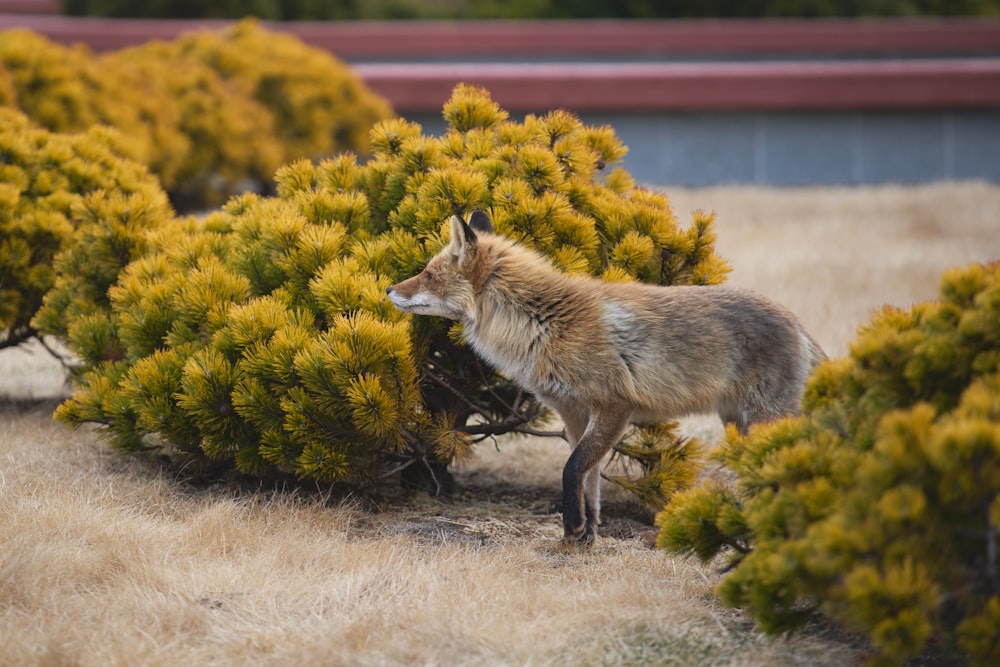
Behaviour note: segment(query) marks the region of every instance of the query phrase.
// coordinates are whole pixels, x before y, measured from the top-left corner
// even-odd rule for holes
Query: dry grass
[[[224,486],[194,489],[148,461],[114,457],[91,430],[71,431],[50,421],[54,397],[63,393],[59,371],[43,354],[14,350],[0,356],[0,440],[0,665],[320,664],[329,665],[834,665],[858,663],[861,650],[815,632],[780,641],[763,638],[739,613],[723,609],[711,598],[716,571],[654,551],[622,503],[611,504],[612,532],[593,551],[573,552],[559,548],[558,487],[565,446],[556,442],[502,441],[498,452],[486,446],[458,472],[461,493],[447,500],[389,494],[374,501],[331,501],[307,492],[248,493]],[[695,207],[718,210],[719,249],[734,265],[731,283],[756,287],[795,309],[832,355],[842,355],[855,327],[884,302],[903,304],[932,296],[942,268],[1000,256],[1000,187],[944,185],[911,189],[795,190],[785,191],[733,188],[669,191],[681,219]],[[712,420],[694,420],[688,424],[712,438]]]

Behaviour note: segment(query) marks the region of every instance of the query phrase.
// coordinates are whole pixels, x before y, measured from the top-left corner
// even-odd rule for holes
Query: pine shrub
[[[190,58],[207,65],[242,96],[251,98],[266,109],[273,119],[274,134],[281,148],[280,164],[302,158],[318,160],[344,150],[367,155],[369,148],[369,133],[375,123],[390,116],[390,110],[386,101],[369,90],[352,70],[324,50],[311,47],[290,34],[265,30],[256,20],[246,19],[221,32],[203,31],[182,36],[168,44],[168,62],[187,62]],[[136,50],[128,50],[121,55],[127,60]]]
[[[63,47],[25,29],[0,33],[0,103],[17,107],[42,126],[54,132],[82,131],[98,123],[121,131],[120,149],[128,156],[145,164],[158,176],[177,207],[188,209],[214,207],[235,193],[267,186],[279,165],[300,157],[313,159],[343,150],[367,153],[369,128],[390,113],[386,102],[369,90],[348,67],[323,51],[309,47],[290,35],[268,32],[249,19],[220,32],[204,31],[96,56],[83,46]]]
[[[282,146],[275,130],[275,119],[268,109],[241,91],[208,65],[178,52],[174,43],[152,42],[145,45],[101,55],[96,59],[102,70],[114,73],[115,82],[98,93],[102,100],[119,96],[115,103],[139,108],[157,106],[145,113],[139,124],[114,125],[129,133],[132,127],[149,139],[142,158],[158,176],[176,206],[183,210],[202,209],[221,205],[229,196],[247,189],[259,189],[270,180],[282,161]],[[147,118],[154,122],[144,127]]]
[[[385,297],[385,287],[414,274],[447,242],[448,217],[484,208],[500,231],[549,255],[564,271],[667,284],[707,284],[721,281],[729,268],[713,251],[712,217],[698,214],[688,228],[679,225],[665,196],[636,186],[626,171],[613,165],[626,152],[610,127],[589,127],[561,110],[515,123],[481,89],[459,86],[443,109],[449,130],[437,138],[423,135],[418,125],[398,119],[378,123],[371,133],[372,158],[364,164],[348,153],[316,163],[301,159],[278,170],[276,197],[243,194],[201,221],[175,220],[142,235],[143,255],[126,266],[110,289],[107,310],[67,319],[61,329],[84,364],[78,371],[79,390],[56,414],[69,423],[97,422],[106,426],[113,444],[124,451],[164,451],[188,461],[233,468],[247,474],[366,484],[402,471],[436,488],[448,482],[444,467],[481,439],[544,428],[542,406],[480,362],[462,342],[461,327],[440,319],[403,315]],[[627,483],[654,506],[691,476],[682,470],[693,465],[695,443],[677,443],[670,428],[636,430],[622,449],[638,470]],[[99,224],[113,224],[116,213],[91,216]],[[108,251],[91,243],[98,258]],[[69,293],[86,292],[79,283]]]
[[[193,149],[198,143],[213,147],[226,140],[260,145],[261,153],[277,156],[276,147],[270,147],[272,124],[264,109],[252,104],[240,113],[243,120],[234,125],[239,128],[249,124],[253,132],[233,132],[223,123],[220,130],[208,125],[228,107],[233,115],[244,102],[228,92],[222,79],[206,66],[195,65],[181,69],[163,59],[123,59],[110,55],[96,55],[84,46],[64,47],[28,30],[16,29],[0,34],[0,70],[11,83],[5,104],[16,107],[44,128],[59,133],[83,131],[97,124],[118,129],[120,150],[128,157],[148,165],[169,192],[194,190],[202,173],[202,181],[221,169],[232,180],[232,173],[252,172],[244,163],[229,159],[216,148],[214,155],[205,148]],[[186,95],[201,101],[202,110],[183,103]],[[209,129],[198,132],[197,124]]]
[[[707,560],[725,552],[730,569],[717,591],[726,604],[748,608],[765,631],[780,632],[796,627],[817,610],[868,636],[874,648],[873,663],[898,664],[926,649],[932,640],[967,654],[975,665],[1000,664],[1000,576],[997,533],[1000,528],[1000,262],[949,271],[942,277],[939,298],[904,310],[887,307],[859,332],[847,358],[825,364],[814,373],[804,396],[804,416],[765,425],[742,440],[733,434],[716,455],[736,477],[734,486],[713,482],[679,493],[658,517],[661,547]]]
[[[0,348],[13,346],[37,335],[32,319],[42,304],[43,297],[55,284],[60,271],[62,281],[75,274],[97,292],[108,286],[131,257],[128,248],[116,246],[116,238],[103,238],[96,241],[109,245],[109,253],[101,260],[110,260],[113,266],[85,261],[72,268],[53,266],[54,257],[61,251],[66,252],[77,242],[77,233],[87,233],[79,216],[91,201],[112,199],[124,207],[148,209],[168,218],[172,214],[165,195],[146,167],[120,156],[117,133],[99,127],[80,134],[51,133],[33,124],[26,116],[11,108],[0,108]],[[69,300],[61,306],[72,309],[77,306]]]

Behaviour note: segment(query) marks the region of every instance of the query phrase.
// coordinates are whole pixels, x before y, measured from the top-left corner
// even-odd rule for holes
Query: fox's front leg
[[[624,409],[593,410],[585,431],[563,469],[563,501],[564,543],[569,544],[581,543],[586,544],[593,542],[596,537],[599,519],[599,496],[596,492],[585,493],[585,487],[594,483],[598,464],[623,434],[628,423],[629,411]]]

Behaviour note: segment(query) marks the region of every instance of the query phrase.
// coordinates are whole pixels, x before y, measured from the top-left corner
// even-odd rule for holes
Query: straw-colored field
[[[449,499],[387,493],[376,499],[330,499],[306,492],[250,493],[225,486],[194,488],[149,462],[113,456],[93,430],[73,432],[49,419],[63,388],[60,369],[40,350],[0,351],[0,665],[635,665],[850,665],[863,659],[864,646],[823,626],[786,640],[762,637],[742,613],[722,608],[711,595],[719,574],[712,568],[670,557],[647,546],[650,534],[620,497],[607,509],[610,533],[591,551],[565,551],[559,545],[558,487],[566,445],[552,441],[501,440],[498,452],[487,445],[457,473],[461,491]],[[856,326],[884,302],[902,305],[933,296],[943,268],[1000,257],[1000,187],[968,184],[903,188],[776,190],[737,188],[668,191],[682,221],[695,207],[718,211],[718,249],[733,262],[730,283],[757,288],[796,310],[831,356],[843,355]],[[686,427],[710,439],[722,429],[709,418],[687,419]]]

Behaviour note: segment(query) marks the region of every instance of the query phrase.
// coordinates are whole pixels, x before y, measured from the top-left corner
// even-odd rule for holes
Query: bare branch
[[[72,357],[64,356],[48,345],[42,336],[37,336],[36,338],[41,346],[51,355],[59,361],[61,365],[68,369],[73,368]]]
[[[37,336],[37,332],[30,327],[24,326],[14,326],[0,342],[0,350],[13,347],[17,347],[31,338]]]
[[[425,366],[423,370],[425,375],[439,385],[447,390],[473,411],[487,419],[492,423],[496,423],[495,419],[490,413],[487,407],[478,404],[472,401],[465,395],[456,389],[448,382],[434,373]]]
[[[524,426],[529,421],[517,416],[511,415],[501,421],[487,424],[473,424],[456,427],[457,431],[471,435],[495,436],[510,433],[517,433],[542,437],[557,437],[566,438],[565,431],[546,431],[529,428]]]

